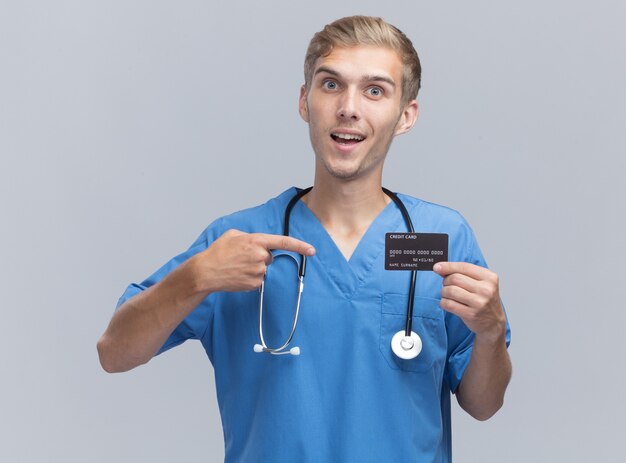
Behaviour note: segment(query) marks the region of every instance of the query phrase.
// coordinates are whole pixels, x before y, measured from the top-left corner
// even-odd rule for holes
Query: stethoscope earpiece
[[[283,351],[276,351],[269,348],[265,348],[260,344],[255,344],[253,348],[254,352],[257,353],[267,352],[276,355],[280,355],[289,354],[295,356],[300,356],[300,348],[297,346],[291,348],[287,351],[281,350]]]

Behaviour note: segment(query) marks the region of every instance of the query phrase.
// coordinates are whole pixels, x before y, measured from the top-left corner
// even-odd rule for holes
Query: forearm
[[[149,361],[156,353],[179,323],[208,295],[209,291],[199,289],[194,274],[194,263],[190,259],[158,283],[126,301],[115,313],[107,329],[98,342],[97,347],[102,367],[109,372],[118,372],[127,371]]]
[[[294,238],[277,235],[247,233],[229,229],[208,248],[187,260],[157,284],[126,301],[115,313],[106,331],[98,342],[98,350],[101,364],[107,372],[127,371],[150,360],[166,340],[171,333],[198,304],[211,293],[221,291],[250,291],[260,287],[267,267],[272,261],[271,249],[284,250],[312,256],[316,250],[309,244]]]
[[[504,333],[495,340],[477,336],[474,343],[470,360],[457,391],[457,399],[461,407],[472,416],[479,420],[486,420],[495,414],[502,406],[506,389],[511,377],[512,369],[511,362],[507,351]]]

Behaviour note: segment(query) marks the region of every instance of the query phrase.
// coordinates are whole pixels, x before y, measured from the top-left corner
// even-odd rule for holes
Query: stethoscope
[[[265,352],[275,355],[283,355],[287,354],[300,355],[300,348],[296,346],[287,349],[293,338],[297,325],[301,299],[304,288],[304,279],[306,268],[306,256],[300,254],[300,261],[289,254],[281,254],[275,257],[289,256],[298,266],[298,291],[296,307],[291,331],[286,341],[278,347],[274,348],[268,347],[265,341],[263,333],[263,305],[265,277],[261,284],[259,308],[259,334],[260,344],[254,344],[254,351],[258,353]],[[392,337],[391,348],[395,355],[402,359],[412,359],[418,356],[422,349],[422,340],[412,329],[413,307],[417,271],[412,269],[411,274],[405,329],[399,331]],[[285,209],[283,231],[283,236],[289,236],[289,224],[291,212],[296,203],[313,188],[308,188],[299,190],[292,198]],[[406,225],[410,233],[414,233],[414,228],[410,217],[404,205],[395,193],[383,187],[383,191],[397,206],[402,214]]]

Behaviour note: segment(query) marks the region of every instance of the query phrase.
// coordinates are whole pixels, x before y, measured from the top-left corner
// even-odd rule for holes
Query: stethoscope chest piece
[[[402,359],[409,360],[417,357],[420,353],[422,349],[422,342],[419,336],[415,332],[411,331],[411,336],[406,336],[404,330],[401,330],[394,335],[391,341],[391,348],[395,355]]]

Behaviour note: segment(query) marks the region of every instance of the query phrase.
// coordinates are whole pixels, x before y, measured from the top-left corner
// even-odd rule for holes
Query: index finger
[[[287,236],[257,233],[257,235],[261,243],[268,251],[273,250],[283,250],[295,252],[303,255],[310,256],[315,255],[315,248],[310,244],[292,237]]]
[[[466,262],[439,262],[434,265],[433,270],[442,277],[455,273],[459,273],[474,279],[479,280],[487,279],[492,272],[490,270],[480,266]]]

